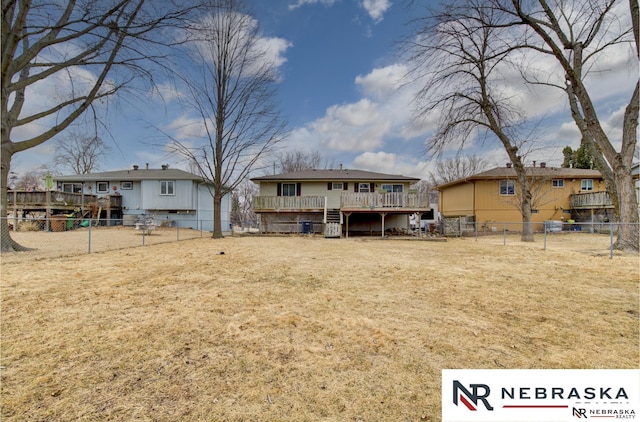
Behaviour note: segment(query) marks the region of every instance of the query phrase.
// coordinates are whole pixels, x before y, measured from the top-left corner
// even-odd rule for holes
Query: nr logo
[[[471,392],[462,384],[457,380],[453,380],[453,403],[457,406],[459,401],[463,403],[470,411],[477,411],[478,404],[479,400],[487,410],[492,411],[494,410],[487,399],[490,393],[490,389],[488,385],[484,384],[469,384]]]
[[[586,409],[582,408],[573,408],[573,416],[579,418],[587,418],[586,411]]]

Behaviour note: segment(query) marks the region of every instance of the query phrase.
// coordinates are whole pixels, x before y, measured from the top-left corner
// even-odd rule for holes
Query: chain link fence
[[[613,247],[619,230],[623,227],[628,227],[633,230],[640,231],[640,225],[636,223],[598,222],[549,221],[528,223],[532,226],[534,240],[530,242],[522,242],[522,234],[526,223],[520,222],[498,222],[492,221],[480,223],[463,217],[461,218],[447,219],[436,229],[442,234],[449,237],[458,237],[473,238],[477,241],[491,242],[497,245],[516,245],[539,247],[545,250],[552,250],[556,248],[570,249],[595,255],[601,255],[606,254],[613,259],[614,253]]]
[[[30,250],[26,252],[2,252],[2,260],[38,258],[67,256],[164,243],[207,237],[212,233],[199,229],[194,229],[193,226],[202,227],[204,222],[173,220],[161,221],[158,225],[152,217],[141,217],[131,225],[125,225],[123,220],[113,219],[79,219],[62,216],[49,218],[23,219],[5,218],[9,228],[9,239],[6,235],[1,239],[3,251],[12,241]]]
[[[210,232],[200,229],[193,229],[194,221],[170,220],[156,225],[154,221],[141,217],[132,225],[124,225],[123,220],[89,220],[54,216],[50,218],[26,219],[15,219],[10,217],[6,219],[10,229],[9,238],[4,237],[0,239],[4,251],[11,240],[30,250],[26,252],[4,252],[0,257],[4,261],[68,256],[208,237]],[[456,223],[449,220],[442,224],[433,224],[432,229],[424,234],[429,237],[458,237],[505,246],[533,247],[552,251],[556,249],[569,249],[597,256],[615,256],[613,246],[619,230],[625,223],[584,223],[556,222],[534,223],[534,242],[522,242],[521,235],[523,227],[523,222],[486,222],[479,224],[472,221],[461,220]],[[253,228],[248,223],[245,227],[237,226],[230,228],[224,233],[257,233],[259,229]],[[631,229],[640,230],[639,224],[633,224]],[[202,222],[197,222],[197,227],[202,227]]]

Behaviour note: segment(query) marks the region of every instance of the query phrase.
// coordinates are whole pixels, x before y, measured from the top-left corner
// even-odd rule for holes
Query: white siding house
[[[213,231],[213,205],[212,186],[199,176],[177,169],[171,169],[167,166],[157,169],[142,169],[134,165],[133,169],[89,174],[53,177],[60,191],[102,195],[122,195],[122,208],[113,217],[115,221],[121,220],[123,225],[132,225],[141,214],[150,214],[154,216],[157,224],[177,225],[207,231]],[[231,200],[229,196],[224,196],[222,203],[222,231],[230,231]]]

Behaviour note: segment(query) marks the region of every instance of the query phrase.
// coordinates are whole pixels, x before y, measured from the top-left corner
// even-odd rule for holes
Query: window
[[[382,184],[382,190],[383,190],[389,193],[396,192],[400,193],[403,192],[403,185],[401,184]]]
[[[582,179],[581,182],[581,190],[586,191],[592,191],[593,189],[593,179]]]
[[[281,192],[283,197],[284,196],[296,196],[297,187],[296,183],[282,183]]]
[[[552,187],[557,188],[564,188],[564,179],[553,179],[552,182]]]
[[[121,189],[124,190],[131,190],[133,185],[134,184],[130,181],[125,181],[121,182]]]
[[[82,184],[80,183],[63,183],[62,186],[62,190],[63,192],[72,193],[81,193],[82,191]]]
[[[96,186],[97,192],[98,193],[109,193],[109,182],[97,182]]]
[[[369,193],[370,191],[370,184],[368,183],[359,183],[358,186],[358,192],[365,193]]]
[[[175,182],[173,181],[160,181],[160,195],[174,195],[175,193]]]
[[[515,181],[513,180],[501,180],[500,183],[500,195],[515,195]]]
[[[333,182],[332,185],[332,190],[342,190],[344,189],[343,185],[344,186],[342,182]]]

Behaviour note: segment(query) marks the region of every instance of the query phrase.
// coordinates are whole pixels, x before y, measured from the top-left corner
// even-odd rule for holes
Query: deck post
[[[47,190],[45,193],[46,212],[45,229],[48,232],[50,229],[50,219],[52,211],[51,200],[51,191]]]
[[[385,233],[385,218],[387,213],[383,212],[380,213],[381,217],[381,236],[384,237]]]
[[[351,213],[352,212],[343,212],[343,213],[346,217],[346,234],[345,238],[348,238],[349,236],[349,217]]]

